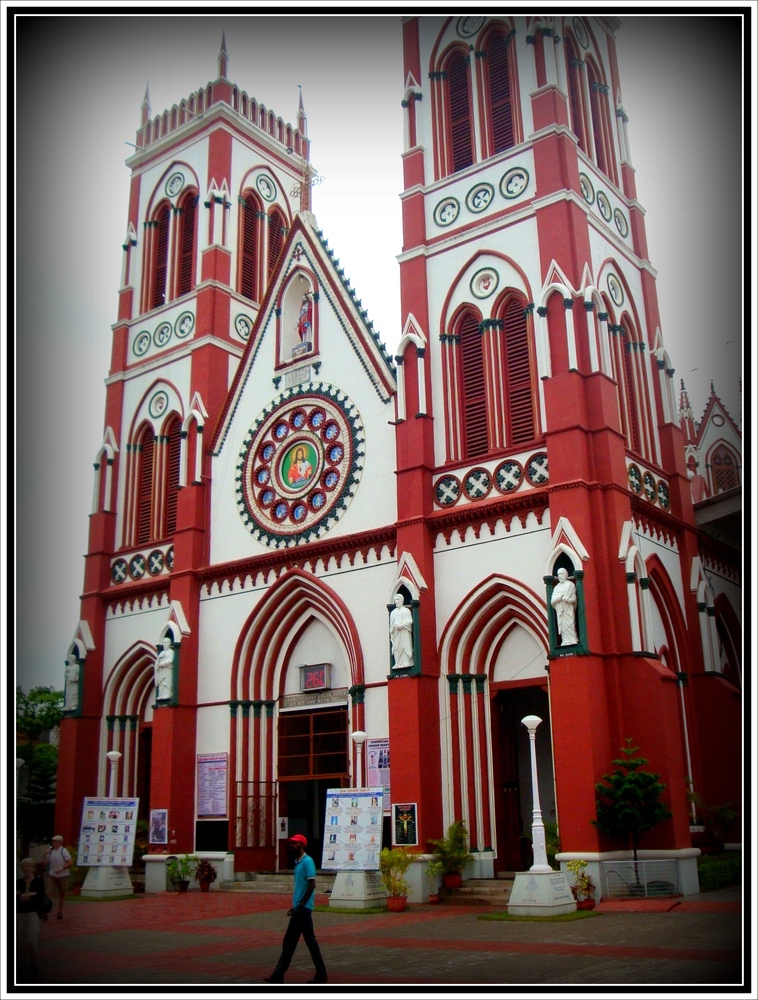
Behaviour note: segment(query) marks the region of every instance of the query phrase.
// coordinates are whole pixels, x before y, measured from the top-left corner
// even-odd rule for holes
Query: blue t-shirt
[[[307,892],[309,879],[315,878],[316,873],[315,864],[311,857],[304,853],[301,859],[296,862],[294,871],[295,883],[293,897],[293,908],[297,909],[301,904]],[[304,904],[305,908],[313,911],[314,905],[315,890]]]

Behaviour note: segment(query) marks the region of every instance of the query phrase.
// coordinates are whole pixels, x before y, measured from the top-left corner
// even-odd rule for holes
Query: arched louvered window
[[[260,249],[260,223],[261,215],[257,201],[252,194],[247,194],[241,206],[241,246],[240,281],[239,288],[240,294],[252,300],[258,300],[257,262]]]
[[[595,152],[595,161],[599,169],[607,174],[607,167],[604,142],[603,117],[600,103],[603,97],[595,69],[591,62],[587,62],[587,68],[590,102],[590,106]]]
[[[448,118],[452,164],[452,172],[456,172],[469,166],[474,162],[473,131],[471,116],[470,87],[470,60],[467,54],[456,52],[449,61],[446,68],[448,91]]]
[[[177,288],[177,295],[181,296],[191,291],[195,284],[196,232],[197,207],[198,197],[194,191],[190,191],[183,199],[180,207],[178,256],[179,260]]]
[[[139,465],[138,506],[137,540],[138,544],[144,544],[150,541],[152,536],[152,504],[155,448],[154,435],[152,429],[148,425],[143,432],[138,446],[140,461]]]
[[[726,447],[720,446],[714,452],[710,462],[711,467],[712,491],[714,495],[739,486],[739,480],[737,466],[733,455]]]
[[[280,212],[273,210],[269,217],[268,236],[268,278],[272,274],[277,261],[281,252],[284,240],[285,230],[285,222]]]
[[[166,501],[165,536],[172,536],[176,529],[177,505],[179,488],[181,435],[180,422],[178,418],[171,421],[166,430],[168,449],[168,465],[166,481]]]
[[[509,64],[509,47],[504,34],[496,33],[488,40],[486,48],[487,80],[488,84],[491,137],[491,152],[495,154],[511,148],[515,143],[511,85],[511,68]]]
[[[632,341],[631,336],[621,338],[624,372],[628,418],[627,429],[627,438],[630,449],[635,452],[640,453],[641,449],[641,442],[639,418],[639,403],[636,386]]]
[[[458,327],[462,372],[463,404],[463,441],[465,457],[470,458],[486,454],[489,448],[487,424],[487,408],[482,336],[476,316],[468,311],[462,318]]]
[[[157,228],[154,234],[152,280],[152,292],[150,308],[156,308],[164,304],[166,300],[170,219],[170,206],[166,204],[160,207],[154,220],[157,224]]]
[[[511,299],[506,306],[503,318],[504,333],[506,350],[507,406],[508,419],[507,440],[509,445],[521,445],[532,441],[536,437],[535,418],[535,391],[526,317],[522,303],[515,299]]]
[[[579,142],[580,148],[587,154],[586,131],[584,125],[584,117],[583,96],[580,63],[573,39],[566,35],[565,44],[567,79],[569,97],[571,127]]]

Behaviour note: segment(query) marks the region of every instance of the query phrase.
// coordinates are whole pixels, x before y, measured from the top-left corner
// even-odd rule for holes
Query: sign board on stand
[[[386,893],[379,876],[383,807],[383,787],[377,786],[357,789],[331,789],[327,790],[322,866],[326,870],[333,870],[338,873],[330,898],[330,906],[341,906],[351,908],[363,908],[384,900]]]
[[[127,870],[132,865],[136,834],[136,828],[139,798],[84,797],[77,861],[77,865],[90,868],[81,891],[81,896],[102,897],[132,894],[133,889]]]

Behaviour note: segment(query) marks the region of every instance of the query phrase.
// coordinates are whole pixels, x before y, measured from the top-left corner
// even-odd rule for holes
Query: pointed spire
[[[228,69],[229,55],[226,47],[225,30],[222,33],[221,48],[218,57],[218,72],[219,78],[227,79],[228,75]]]
[[[141,125],[144,126],[151,116],[151,108],[149,90],[149,81],[147,81],[145,95],[141,107]]]
[[[693,412],[683,378],[681,380],[681,385],[679,405],[679,418],[680,426],[685,438],[685,443],[694,443],[696,439],[696,432]]]
[[[299,132],[304,136],[307,136],[307,118],[304,109],[303,97],[302,92],[302,87],[298,83],[299,97],[299,104],[297,116],[298,128]]]
[[[711,380],[710,385],[710,392],[711,396],[715,396],[715,391],[714,384],[713,380]]]

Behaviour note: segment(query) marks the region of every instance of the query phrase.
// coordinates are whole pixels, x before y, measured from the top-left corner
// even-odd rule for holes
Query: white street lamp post
[[[112,750],[106,754],[110,764],[109,795],[112,798],[117,796],[117,765],[122,756],[122,754],[118,751]]]
[[[549,872],[553,871],[547,860],[544,825],[543,823],[539,798],[537,765],[536,756],[536,730],[542,721],[539,717],[531,715],[523,718],[521,723],[528,729],[530,744],[531,770],[533,802],[532,833],[533,855],[533,864],[529,870],[533,872]]]
[[[366,733],[360,730],[352,732],[352,739],[356,747],[356,769],[357,779],[356,788],[364,788],[363,779],[363,745],[366,739]]]

